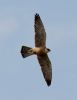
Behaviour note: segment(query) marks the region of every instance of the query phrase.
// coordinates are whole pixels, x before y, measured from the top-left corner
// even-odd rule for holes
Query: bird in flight
[[[52,68],[50,60],[47,54],[47,53],[51,51],[49,48],[46,48],[46,33],[44,27],[44,26],[40,17],[39,14],[36,13],[35,15],[34,22],[35,38],[35,47],[33,48],[25,46],[22,46],[21,49],[21,54],[23,58],[25,58],[29,56],[34,55],[34,54],[38,56],[37,57],[39,63],[41,67],[42,72],[45,80],[48,86],[52,85],[51,84],[52,78]]]

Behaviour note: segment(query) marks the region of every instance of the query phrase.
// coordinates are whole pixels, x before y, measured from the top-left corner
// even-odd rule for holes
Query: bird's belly
[[[44,54],[45,52],[44,48],[39,47],[35,47],[34,49],[33,47],[33,52],[38,55]]]

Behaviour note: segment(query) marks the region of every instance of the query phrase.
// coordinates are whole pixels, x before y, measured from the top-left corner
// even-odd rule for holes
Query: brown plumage
[[[35,16],[35,25],[34,23],[35,31],[35,46],[38,47],[45,47],[46,45],[46,33],[41,19],[39,15],[37,13]]]
[[[50,86],[52,78],[52,68],[51,63],[47,54],[50,50],[51,49],[46,48],[46,33],[44,27],[44,26],[40,17],[39,14],[36,14],[35,17],[34,30],[35,28],[35,47],[33,48],[28,47],[24,46],[23,45],[21,49],[21,53],[23,57],[23,58],[27,57],[31,55],[36,54],[37,56],[38,61],[41,67],[42,72],[46,82],[48,86]]]

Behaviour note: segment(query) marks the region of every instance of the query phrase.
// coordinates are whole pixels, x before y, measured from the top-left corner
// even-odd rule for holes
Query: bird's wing
[[[44,26],[40,17],[39,14],[36,14],[35,17],[35,21],[34,25],[35,31],[35,46],[38,47],[42,47],[40,46],[45,47],[46,43],[46,33],[44,27]]]
[[[37,57],[42,70],[43,74],[43,75],[48,86],[51,84],[52,76],[52,68],[51,63],[49,59],[47,54],[40,56],[39,54]]]

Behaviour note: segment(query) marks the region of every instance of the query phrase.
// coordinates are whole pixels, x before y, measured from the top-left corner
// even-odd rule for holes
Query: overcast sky
[[[0,100],[51,100],[76,100],[77,98],[77,1],[75,0],[24,0],[0,0]],[[48,87],[42,75],[40,67],[36,58],[36,56],[32,56],[25,59],[23,59],[20,53],[21,47],[23,45],[34,47],[34,17],[35,13],[39,13],[40,16],[44,24],[46,30],[47,36],[47,47],[51,49],[51,52],[48,54],[50,59],[52,63],[53,75],[52,86]]]

